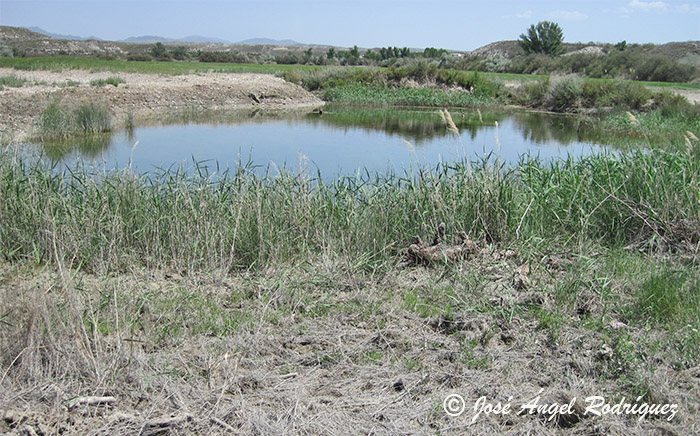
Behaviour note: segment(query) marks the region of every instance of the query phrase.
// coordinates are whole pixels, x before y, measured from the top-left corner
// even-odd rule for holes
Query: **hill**
[[[303,44],[292,40],[277,40],[266,38],[252,38],[254,39],[249,39],[242,41],[237,42],[234,44],[241,45],[274,45],[283,46],[298,45]]]
[[[79,40],[57,39],[47,35],[20,27],[0,26],[0,45],[4,45],[14,50],[29,56],[35,56],[44,55],[48,56],[59,55],[75,55],[79,56],[92,55],[123,55],[129,52],[128,47],[115,42],[96,40]]]
[[[638,50],[646,55],[653,56],[659,56],[689,65],[696,65],[700,66],[700,41],[689,41],[685,42],[672,42],[660,45],[648,44],[629,44],[628,47]],[[506,40],[491,43],[476,49],[470,52],[471,55],[486,57],[503,57],[509,59],[525,54],[517,40]],[[569,55],[577,53],[598,54],[606,54],[615,49],[614,45],[609,43],[568,43],[564,42],[562,45],[564,49],[564,55]]]
[[[47,36],[49,36],[55,39],[81,40],[100,40],[100,38],[93,36],[85,37],[73,35],[66,35],[49,32],[41,28],[37,27],[29,27],[28,30]]]

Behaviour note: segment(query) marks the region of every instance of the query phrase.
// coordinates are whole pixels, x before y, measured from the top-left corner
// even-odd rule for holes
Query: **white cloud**
[[[559,11],[553,11],[547,14],[549,18],[560,20],[577,21],[582,21],[587,19],[588,17],[587,15],[581,12],[577,11],[565,11],[561,10]]]
[[[514,18],[519,19],[529,19],[531,18],[533,14],[531,10],[528,10],[523,12],[512,14],[504,15],[503,18],[512,19]]]
[[[646,11],[657,10],[667,10],[668,6],[665,2],[661,1],[656,1],[648,2],[637,0],[633,0],[628,3],[628,7],[642,10]]]
[[[677,5],[676,9],[678,12],[685,13],[700,13],[700,6],[697,5],[683,4],[678,6]]]

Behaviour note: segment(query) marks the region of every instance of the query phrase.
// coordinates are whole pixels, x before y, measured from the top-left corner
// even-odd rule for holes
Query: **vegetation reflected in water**
[[[234,155],[239,156],[248,151],[254,164],[282,167],[302,156],[309,158],[324,174],[335,174],[339,168],[355,170],[361,166],[371,171],[387,169],[387,162],[404,169],[420,152],[421,161],[428,163],[498,150],[504,161],[517,162],[521,154],[537,154],[546,159],[569,154],[581,155],[599,151],[598,144],[617,145],[638,139],[607,136],[581,118],[523,111],[505,111],[451,110],[452,118],[460,132],[458,137],[450,134],[439,112],[434,109],[379,109],[329,105],[317,112],[244,110],[223,112],[187,111],[169,114],[152,120],[137,120],[137,127],[124,132],[77,137],[66,141],[42,143],[43,152],[49,159],[69,164],[78,158],[109,163],[121,168],[133,162],[146,171],[153,167],[177,165],[192,159],[231,163]],[[138,148],[148,148],[148,154]],[[141,145],[134,149],[137,140]]]

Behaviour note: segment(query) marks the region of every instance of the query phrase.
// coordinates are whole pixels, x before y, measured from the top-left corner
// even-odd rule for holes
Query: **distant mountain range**
[[[73,35],[65,35],[49,32],[38,27],[26,27],[28,30],[48,36],[57,39],[82,40],[91,40],[89,39],[98,40],[102,40],[99,38],[94,36],[86,37],[79,36]]]
[[[291,45],[302,45],[304,44],[291,40],[277,40],[265,38],[252,38],[254,39],[249,39],[242,41],[237,42],[233,44],[248,45],[280,45],[284,46]]]
[[[239,45],[279,45],[283,46],[300,45],[302,44],[292,40],[277,40],[266,38],[255,38],[237,42],[233,42],[223,39],[198,35],[192,35],[181,38],[175,39],[152,35],[130,37],[117,42],[138,43],[142,43],[146,44],[159,42],[164,43],[175,43],[179,42],[198,43],[215,43]],[[26,27],[26,29],[57,39],[84,40],[92,39],[97,40],[102,40],[96,36],[85,37],[73,35],[65,35],[53,33],[37,27]]]

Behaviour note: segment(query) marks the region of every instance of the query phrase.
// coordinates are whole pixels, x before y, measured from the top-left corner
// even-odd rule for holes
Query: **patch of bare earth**
[[[57,101],[68,103],[95,102],[106,105],[111,111],[117,126],[125,120],[128,114],[136,118],[148,118],[158,113],[186,110],[219,110],[257,107],[272,109],[289,109],[321,106],[323,102],[300,87],[269,74],[251,74],[209,73],[169,76],[150,74],[91,72],[76,70],[58,72],[46,71],[26,71],[0,68],[0,76],[13,76],[27,81],[23,87],[6,87],[0,91],[0,132],[20,141],[31,135],[38,121],[39,114],[51,103]],[[118,85],[91,86],[89,82],[117,76],[126,82]]]
[[[610,339],[617,334],[633,339],[648,338],[649,332],[606,315],[606,301],[592,289],[576,294],[570,304],[580,322],[568,322],[560,329],[552,329],[527,314],[554,311],[554,295],[549,290],[578,260],[545,255],[541,262],[528,262],[515,250],[494,250],[483,244],[460,254],[462,260],[448,267],[406,265],[389,274],[376,276],[348,273],[343,263],[316,262],[309,266],[289,266],[235,276],[212,274],[186,277],[158,271],[103,276],[28,266],[0,266],[0,347],[0,433],[11,435],[57,434],[122,435],[184,434],[280,435],[409,434],[474,435],[498,434],[513,435],[697,435],[700,406],[700,369],[675,367],[659,349],[649,370],[632,370]],[[641,376],[651,389],[641,401],[676,404],[677,412],[645,416],[608,413],[600,417],[583,413],[586,397],[601,396],[612,406],[625,398],[633,403],[625,376]],[[538,404],[574,404],[570,414],[516,413],[539,395]],[[465,399],[465,413],[454,418],[446,413],[443,401],[453,393]],[[476,413],[481,396],[491,404],[511,402],[510,414]],[[604,325],[599,329],[585,328],[583,320],[598,317]]]

